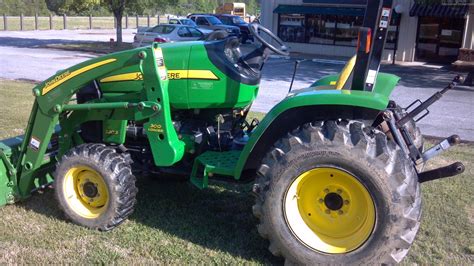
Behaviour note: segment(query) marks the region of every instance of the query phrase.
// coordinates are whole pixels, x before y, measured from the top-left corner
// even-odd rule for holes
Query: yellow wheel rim
[[[354,176],[340,169],[327,167],[329,168],[315,168],[304,173],[295,179],[290,186],[285,196],[284,203],[284,211],[286,220],[291,230],[296,237],[307,246],[317,251],[332,254],[341,254],[350,252],[358,248],[368,239],[372,232],[375,224],[375,206],[372,198],[363,184]]]
[[[66,174],[63,185],[63,192],[69,207],[76,213],[84,218],[93,219],[98,217],[105,212],[108,203],[109,195],[108,189],[103,178],[98,172],[87,166],[78,166],[70,169]]]

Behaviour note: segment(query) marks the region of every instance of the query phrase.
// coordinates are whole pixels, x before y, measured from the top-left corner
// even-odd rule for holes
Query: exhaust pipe
[[[424,172],[418,174],[418,179],[419,183],[421,183],[434,180],[457,175],[463,173],[465,169],[465,167],[461,162],[457,162],[450,165],[443,167]]]

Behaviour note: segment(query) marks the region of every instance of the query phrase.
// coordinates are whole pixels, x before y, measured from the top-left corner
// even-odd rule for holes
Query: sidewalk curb
[[[445,139],[447,137],[440,137],[429,135],[423,135],[423,136],[426,140],[437,141],[441,141]],[[461,139],[460,145],[461,144],[474,144],[474,141],[467,140]]]

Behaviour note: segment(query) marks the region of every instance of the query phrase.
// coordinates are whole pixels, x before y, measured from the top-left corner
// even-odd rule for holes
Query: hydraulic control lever
[[[425,101],[423,102],[408,113],[403,117],[399,119],[396,123],[397,127],[400,128],[404,125],[409,121],[414,118],[429,107],[430,106],[437,101],[448,91],[456,87],[459,83],[463,81],[463,77],[459,75],[457,75],[449,85],[442,90],[437,92]]]

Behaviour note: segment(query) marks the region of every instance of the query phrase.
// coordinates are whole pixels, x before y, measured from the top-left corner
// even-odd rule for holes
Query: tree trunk
[[[123,41],[122,38],[122,18],[123,14],[115,14],[116,22],[116,36],[117,46],[121,45]]]

